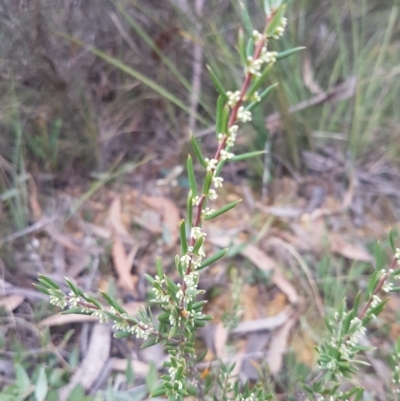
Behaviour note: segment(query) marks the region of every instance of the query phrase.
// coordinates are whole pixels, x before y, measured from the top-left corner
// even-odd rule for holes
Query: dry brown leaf
[[[0,300],[0,308],[2,307],[7,310],[5,311],[11,312],[19,306],[21,305],[25,298],[24,296],[20,295],[10,295],[6,297],[1,299]]]
[[[289,337],[290,333],[296,322],[296,318],[292,317],[282,326],[277,331],[273,336],[269,347],[269,351],[266,358],[270,370],[272,374],[276,375],[281,370],[283,363],[283,358],[288,348]]]
[[[45,229],[48,234],[52,237],[52,239],[61,244],[65,247],[71,250],[84,250],[79,246],[73,242],[73,239],[69,236],[60,232],[54,225],[50,225],[45,228]]]
[[[371,263],[375,260],[363,247],[359,245],[355,245],[348,242],[338,234],[329,234],[330,242],[331,252],[336,253],[349,259],[353,260],[366,262]]]
[[[88,350],[81,364],[72,377],[67,385],[63,387],[59,390],[59,395],[60,401],[66,401],[72,391],[79,382],[85,390],[88,390],[93,384],[103,369],[105,364],[108,360],[111,347],[111,327],[107,325],[98,323],[94,325],[90,339]]]
[[[122,222],[121,211],[122,211],[121,200],[120,196],[116,196],[112,202],[111,206],[110,206],[107,219],[107,223],[111,228],[113,232],[122,238],[127,237],[131,237]]]
[[[163,225],[168,231],[170,235],[169,243],[167,245],[170,247],[174,247],[179,237],[179,233],[180,215],[178,207],[170,199],[163,197],[152,197],[143,195],[142,198],[143,202],[152,208],[156,210],[162,215]]]
[[[293,304],[297,304],[299,301],[299,297],[296,290],[292,284],[287,280],[277,264],[276,264],[274,260],[268,256],[261,250],[252,244],[247,244],[245,248],[240,253],[261,270],[266,271],[274,271],[271,280],[282,292],[286,294],[289,300]],[[222,248],[229,247],[232,243],[239,248],[243,246],[243,242],[226,237],[211,237],[210,242]]]
[[[250,332],[254,332],[267,330],[271,331],[281,326],[289,319],[292,314],[292,307],[286,307],[282,312],[274,316],[250,321],[245,321],[241,323],[231,332],[237,334],[244,334]]]
[[[226,355],[225,345],[226,345],[228,338],[228,332],[226,328],[224,327],[222,323],[218,323],[215,330],[214,339],[214,344],[216,355],[219,358],[223,359]]]
[[[131,273],[132,264],[130,262],[125,250],[124,246],[122,242],[116,234],[113,239],[112,254],[113,264],[119,279],[119,284],[121,287],[134,293],[136,293],[133,277]]]
[[[145,377],[147,374],[149,370],[149,365],[141,361],[132,359],[130,361],[132,369],[136,377]],[[112,358],[112,370],[118,371],[121,372],[126,372],[128,365],[129,360],[120,358]]]

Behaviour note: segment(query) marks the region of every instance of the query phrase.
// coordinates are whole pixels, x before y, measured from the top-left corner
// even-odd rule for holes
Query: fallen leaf
[[[121,214],[122,209],[121,202],[121,198],[117,195],[112,202],[108,212],[107,223],[111,228],[114,233],[122,238],[126,237],[130,238],[130,235],[123,224]]]
[[[226,355],[225,345],[226,345],[228,338],[228,332],[226,328],[224,327],[222,323],[218,323],[216,326],[214,337],[214,344],[216,356],[221,359],[225,357]]]
[[[270,370],[273,375],[275,375],[280,372],[283,364],[283,358],[288,349],[289,335],[297,320],[295,317],[292,317],[281,326],[274,334],[270,343],[269,347],[269,351],[266,357],[267,362]]]
[[[152,197],[143,195],[142,198],[143,202],[152,208],[156,210],[161,214],[164,228],[166,228],[169,234],[168,242],[167,244],[169,248],[174,247],[179,237],[179,233],[180,215],[179,210],[175,203],[169,199],[164,197]]]
[[[145,377],[147,374],[149,370],[149,365],[141,361],[131,359],[130,361],[132,369],[135,375],[135,377]],[[116,358],[112,358],[112,363],[111,365],[113,370],[121,372],[126,372],[129,360],[128,359]]]
[[[297,304],[299,301],[299,297],[296,290],[292,284],[287,280],[277,264],[276,264],[274,260],[268,256],[261,250],[252,244],[248,244],[242,249],[244,245],[242,241],[225,237],[211,237],[210,242],[222,248],[228,247],[232,244],[242,250],[239,252],[261,270],[266,271],[274,271],[271,280],[282,292],[286,294],[289,300],[293,304]]]
[[[245,321],[240,323],[236,328],[232,330],[232,333],[239,334],[245,334],[245,333],[269,330],[269,331],[274,330],[281,326],[289,319],[292,314],[292,307],[286,307],[282,312],[274,316],[250,321]]]
[[[345,240],[340,235],[336,234],[329,234],[331,252],[336,253],[346,258],[353,260],[366,262],[373,263],[374,259],[362,246],[352,244]]]
[[[93,384],[103,369],[105,364],[108,360],[111,347],[111,327],[105,324],[98,323],[93,326],[92,332],[88,349],[86,355],[78,369],[77,369],[67,385],[63,387],[59,390],[59,397],[60,401],[66,401],[72,391],[79,382],[85,390],[88,390]]]
[[[24,296],[20,295],[10,295],[6,297],[1,299],[0,300],[0,307],[2,307],[8,311],[9,312],[11,312],[21,305],[25,298]]]
[[[123,288],[132,292],[137,296],[136,291],[134,284],[133,277],[131,274],[132,265],[127,255],[123,244],[118,235],[115,235],[113,239],[112,254],[113,264],[119,279],[119,285]]]

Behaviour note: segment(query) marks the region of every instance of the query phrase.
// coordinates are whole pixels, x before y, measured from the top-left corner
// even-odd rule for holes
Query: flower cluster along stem
[[[361,319],[362,320],[365,316],[373,301],[374,294],[375,295],[377,295],[382,288],[389,276],[388,272],[385,272],[378,282],[373,293],[368,300],[364,306],[360,314],[359,315],[359,319]],[[397,261],[396,257],[394,257],[391,262],[389,269],[389,272],[392,271],[396,265]]]
[[[244,102],[246,93],[250,85],[253,75],[251,72],[247,72],[240,91],[240,97],[235,106],[231,109],[227,129],[231,128],[237,121],[238,110]],[[197,204],[196,216],[193,227],[201,227],[203,206],[208,194],[202,192],[198,205]],[[223,139],[219,142],[217,150],[213,158],[219,163],[221,159],[221,151],[225,149],[228,138],[228,135],[224,135]],[[266,34],[262,35],[262,39],[257,42],[253,55],[254,60],[258,59],[267,39]],[[185,272],[186,276],[192,272],[192,262],[190,261]],[[195,243],[195,239],[192,236],[189,241],[189,245],[193,247]],[[184,280],[182,286],[182,291],[185,293],[187,286]],[[180,306],[182,310],[184,302],[182,297],[182,299]],[[213,175],[216,169],[214,168],[211,171]],[[189,222],[190,226],[193,222]]]

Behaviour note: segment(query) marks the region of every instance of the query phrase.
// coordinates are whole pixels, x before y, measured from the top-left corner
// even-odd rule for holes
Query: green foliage
[[[167,396],[170,401],[181,400],[190,395],[201,397],[206,400],[220,400],[261,401],[275,398],[264,376],[253,387],[246,383],[242,386],[234,373],[235,365],[221,362],[204,377],[197,368],[197,364],[204,356],[196,352],[196,332],[213,318],[202,311],[206,301],[201,298],[205,292],[197,287],[201,271],[226,255],[228,249],[222,249],[207,257],[205,249],[206,233],[202,230],[205,221],[216,218],[234,208],[239,201],[232,202],[215,211],[206,206],[218,197],[218,190],[224,185],[220,173],[226,161],[232,162],[260,155],[265,151],[257,151],[235,156],[231,151],[235,146],[236,137],[243,124],[252,121],[252,113],[277,85],[265,85],[265,79],[271,72],[278,58],[282,59],[298,52],[303,48],[297,47],[279,53],[267,50],[267,43],[278,40],[283,34],[286,26],[284,15],[287,6],[280,1],[264,0],[263,6],[267,23],[261,32],[255,31],[245,3],[239,2],[244,29],[240,30],[238,47],[243,65],[244,75],[240,90],[226,91],[218,73],[209,68],[211,79],[219,95],[216,107],[216,135],[218,143],[213,157],[205,157],[198,141],[191,134],[191,144],[204,178],[200,193],[191,155],[187,160],[187,170],[190,189],[186,205],[187,215],[180,225],[180,253],[175,256],[175,267],[180,279],[177,283],[165,272],[161,258],[156,261],[157,276],[146,275],[153,297],[151,301],[160,311],[156,316],[152,308],[140,310],[136,316],[129,315],[115,297],[101,291],[102,301],[85,293],[67,278],[66,283],[71,292],[64,293],[57,283],[45,276],[39,276],[36,287],[50,297],[51,303],[65,309],[67,313],[79,313],[97,317],[100,322],[112,321],[116,339],[133,335],[142,340],[142,349],[160,343],[168,356],[161,379],[153,364],[146,379],[147,392],[153,397]],[[378,243],[376,250],[376,269],[371,276],[366,290],[355,297],[350,307],[344,298],[339,304],[332,302],[333,309],[325,318],[327,336],[316,347],[318,354],[318,373],[313,377],[314,372],[298,388],[309,400],[356,400],[362,397],[364,389],[354,386],[352,379],[360,367],[368,365],[362,358],[362,353],[370,349],[360,345],[360,339],[367,331],[367,325],[381,313],[388,300],[379,298],[380,292],[396,291],[393,281],[399,278],[399,271],[393,269],[400,258],[400,250],[395,248],[395,255],[387,271],[383,254]],[[183,109],[187,109],[181,101],[133,69],[123,65],[116,59],[98,50],[90,48],[93,53],[136,78]],[[224,320],[226,326],[230,331],[237,325],[240,312],[240,290],[243,283],[232,270],[232,308],[225,313]],[[45,368],[39,368],[34,393],[37,401],[44,400],[49,390]],[[28,375],[20,370],[18,391],[31,389]],[[339,391],[343,378],[348,379],[345,392]],[[395,370],[393,375],[396,385],[399,379]],[[389,241],[394,249],[394,240],[391,234]],[[83,397],[82,390],[77,388],[77,394]],[[133,381],[131,372],[127,371],[127,375]],[[259,95],[258,89],[267,86]],[[116,394],[108,399],[118,399]]]

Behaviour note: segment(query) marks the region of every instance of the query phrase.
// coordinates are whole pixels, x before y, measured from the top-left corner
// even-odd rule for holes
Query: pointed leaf
[[[190,139],[192,144],[193,149],[200,164],[205,168],[207,167],[207,165],[204,157],[197,141],[191,133]]]
[[[193,197],[197,196],[197,186],[196,181],[193,164],[193,160],[191,156],[189,154],[187,161],[187,167],[188,179],[191,192],[192,190],[192,195]]]

